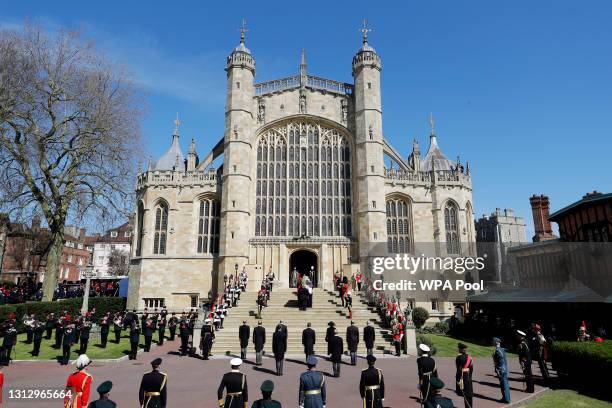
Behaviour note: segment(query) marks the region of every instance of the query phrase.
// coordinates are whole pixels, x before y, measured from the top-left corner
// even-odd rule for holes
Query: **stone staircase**
[[[266,330],[266,344],[264,349],[267,354],[272,354],[272,335],[277,324],[281,319],[288,328],[288,340],[287,355],[303,355],[303,347],[301,341],[302,332],[306,327],[306,323],[310,322],[316,333],[315,353],[321,355],[325,355],[327,350],[325,339],[326,330],[330,321],[334,321],[338,329],[338,333],[345,341],[344,347],[346,351],[346,329],[350,324],[347,309],[343,308],[337,294],[323,289],[314,289],[313,296],[313,307],[301,312],[297,307],[297,296],[294,289],[275,288],[268,303],[268,307],[264,309],[261,319]],[[224,322],[224,328],[216,332],[216,340],[212,350],[215,355],[231,354],[240,355],[238,332],[239,327],[245,319],[251,330],[251,338],[253,329],[257,324],[256,292],[242,292],[238,307],[230,308]],[[363,328],[369,319],[376,331],[374,354],[392,354],[393,347],[389,330],[381,326],[381,318],[374,309],[368,306],[364,298],[354,292],[353,301],[353,319],[360,332],[359,354],[366,354],[365,345],[363,341]],[[249,355],[254,352],[252,337],[249,341],[248,351]]]

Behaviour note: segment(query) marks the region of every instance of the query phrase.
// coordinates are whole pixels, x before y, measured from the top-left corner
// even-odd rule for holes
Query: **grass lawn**
[[[551,407],[560,408],[578,408],[582,407],[589,408],[607,408],[612,407],[612,403],[592,398],[582,395],[575,391],[571,390],[554,390],[541,397],[537,398],[534,402],[529,403],[526,407],[533,408],[547,408]]]
[[[424,336],[432,341],[437,350],[435,357],[454,357],[458,355],[457,343],[461,342],[467,345],[469,354],[474,357],[491,357],[494,350],[494,346],[485,346],[463,339],[443,335],[431,334],[424,334]]]
[[[105,349],[100,347],[100,338],[99,333],[92,333],[90,337],[86,354],[92,359],[109,359],[118,358],[123,356],[129,354],[130,346],[128,334],[124,331],[119,344],[114,343],[114,333],[111,332]],[[18,335],[17,343],[11,357],[16,360],[48,360],[61,358],[62,354],[62,349],[56,349],[51,346],[55,344],[54,338],[55,330],[50,340],[43,339],[41,344],[39,356],[34,358],[31,354],[34,344],[26,344],[26,334],[22,334]],[[71,360],[77,359],[80,345],[74,345],[71,349]],[[157,335],[155,335],[152,347],[156,344]],[[144,339],[141,335],[141,341],[144,342]]]

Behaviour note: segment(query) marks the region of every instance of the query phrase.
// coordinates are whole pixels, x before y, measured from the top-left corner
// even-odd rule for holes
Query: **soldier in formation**
[[[262,360],[263,350],[266,340],[266,333],[265,329],[262,325],[262,321],[260,320],[257,325],[253,330],[253,335],[252,337],[256,355],[256,365],[262,366]]]
[[[245,360],[247,355],[247,349],[249,341],[250,335],[250,328],[246,320],[244,320],[239,328],[239,335],[241,355],[241,359]]]
[[[99,399],[88,404],[88,408],[114,408],[118,405],[109,398],[111,389],[113,385],[111,381],[105,381],[97,387],[97,391],[99,395]]]
[[[260,388],[262,395],[262,399],[256,400],[253,404],[251,408],[283,408],[279,401],[272,400],[272,393],[274,389],[274,384],[271,380],[267,380],[262,383]]]
[[[156,358],[151,363],[152,371],[143,375],[139,390],[139,399],[141,407],[154,408],[165,408],[167,399],[167,375],[159,370],[162,363],[162,358]]]
[[[501,396],[500,402],[506,403],[510,403],[511,401],[510,391],[508,379],[508,369],[507,358],[505,349],[501,347],[501,339],[497,338],[494,338],[495,350],[493,354],[494,366],[496,374],[499,380],[502,397]]]
[[[87,371],[87,367],[92,363],[86,354],[82,354],[77,359],[75,363],[76,371],[70,374],[67,380],[65,391],[64,404],[64,408],[83,408],[87,407],[90,394],[90,389],[93,378]]]
[[[316,334],[314,330],[311,325],[308,321],[306,329],[303,330],[302,335],[302,344],[304,347],[305,358],[308,359],[309,356],[314,355],[314,346],[316,342]]]
[[[230,361],[231,371],[223,375],[222,379],[217,392],[219,406],[225,408],[244,408],[248,407],[248,388],[246,375],[240,372],[240,367],[243,361],[239,358],[234,358]],[[225,390],[225,399],[223,396]]]
[[[419,344],[419,351],[420,357],[417,358],[417,365],[419,381],[419,387],[421,395],[421,401],[422,403],[428,399],[431,393],[431,380],[438,377],[437,369],[435,361],[429,354],[431,350],[430,347],[425,344]]]
[[[465,408],[472,408],[473,404],[473,387],[472,383],[473,365],[472,357],[467,352],[468,346],[462,343],[458,343],[458,347],[459,353],[455,360],[456,368],[456,393],[464,399]]]
[[[323,408],[326,404],[326,391],[325,380],[323,374],[316,370],[317,359],[313,354],[307,358],[307,365],[308,369],[306,372],[302,373],[300,377],[298,403],[299,407],[304,408]]]
[[[363,339],[366,346],[366,349],[367,355],[373,355],[373,352],[375,340],[375,330],[370,321],[368,320],[363,330]]]
[[[534,393],[534,385],[532,373],[532,354],[530,350],[529,346],[526,340],[526,333],[520,330],[517,330],[517,335],[519,342],[518,351],[519,361],[523,374],[523,378],[525,386],[524,391],[528,393]]]
[[[368,367],[362,371],[359,387],[360,394],[363,401],[363,407],[368,408],[383,408],[385,393],[384,377],[381,370],[375,367],[376,357],[372,355],[366,356]]]
[[[341,368],[342,360],[342,356],[344,352],[344,347],[342,338],[338,336],[338,332],[337,329],[334,329],[334,334],[329,343],[331,348],[330,360],[332,363],[333,374],[336,378],[340,377]]]
[[[272,347],[275,359],[276,367],[276,372],[278,376],[284,375],[283,374],[284,359],[287,348],[287,335],[283,329],[283,328],[279,323],[276,327],[272,340]]]
[[[134,319],[131,323],[130,334],[130,349],[129,360],[137,360],[137,355],[140,338],[140,325],[138,319]]]
[[[352,367],[356,365],[357,355],[357,350],[359,342],[359,329],[355,325],[353,321],[351,321],[350,326],[347,327],[346,334],[346,338],[347,346],[349,351],[351,363]]]
[[[215,331],[210,318],[206,318],[204,324],[201,329],[201,338],[200,342],[201,342],[200,346],[204,360],[208,360],[210,355],[211,350],[215,339]]]

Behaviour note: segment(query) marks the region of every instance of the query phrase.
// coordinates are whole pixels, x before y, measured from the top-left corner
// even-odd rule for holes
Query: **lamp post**
[[[84,267],[80,267],[80,271],[82,275],[86,278],[85,289],[83,297],[83,302],[81,310],[81,314],[84,316],[88,310],[88,306],[90,287],[90,281],[93,276],[93,265],[90,264]]]

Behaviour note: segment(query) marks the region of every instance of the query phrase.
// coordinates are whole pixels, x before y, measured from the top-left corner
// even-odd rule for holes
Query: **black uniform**
[[[13,325],[14,324],[7,324],[4,328],[4,337],[2,343],[2,364],[9,365],[10,360],[11,358],[11,354],[13,347],[16,343],[17,336],[17,332]]]
[[[351,361],[351,365],[356,365],[356,354],[358,346],[359,340],[359,331],[357,327],[351,324],[346,331],[346,337],[347,345],[350,355]]]
[[[370,326],[366,326],[363,330],[363,339],[365,343],[368,355],[373,354],[373,350],[375,341],[375,331],[374,327]]]
[[[58,349],[61,347],[62,343],[62,338],[64,334],[64,326],[63,319],[58,319],[55,325],[56,329],[55,334],[55,348]]]
[[[169,339],[170,341],[174,341],[178,318],[177,320],[176,316],[172,316],[169,320],[168,325],[170,333],[170,337]]]
[[[277,375],[283,375],[283,364],[286,351],[287,347],[287,336],[281,329],[274,332],[272,342],[272,347],[276,363],[276,367]]]
[[[165,314],[164,316],[163,314],[157,323],[158,333],[158,345],[163,345],[164,341],[166,325],[167,324]]]
[[[217,392],[219,405],[222,405],[224,388],[226,391],[225,401],[224,404],[224,408],[245,408],[248,403],[248,389],[246,375],[237,370],[233,370],[225,374],[224,375]]]
[[[181,341],[181,356],[183,356],[187,354],[188,348],[188,342],[190,334],[189,327],[186,321],[185,322],[184,320],[180,322],[179,327],[179,334]]]
[[[472,378],[473,370],[472,357],[465,353],[461,353],[456,358],[456,391],[457,395],[464,398],[464,402],[465,408],[471,408],[473,405],[473,391]]]
[[[113,325],[115,325],[113,327],[115,339],[115,343],[118,344],[120,343],[121,333],[122,329],[122,325],[120,321],[114,321]]]
[[[256,326],[253,331],[253,342],[255,347],[256,357],[256,364],[260,365],[262,363],[261,358],[262,360],[262,353],[266,340],[266,334],[264,326]]]
[[[111,400],[106,397],[104,397],[94,401],[93,401],[88,404],[88,408],[114,408],[117,406],[115,402]]]
[[[201,329],[201,346],[204,360],[208,360],[215,336],[214,328],[211,324],[207,324],[203,325]]]
[[[87,350],[89,338],[90,336],[91,325],[89,323],[85,323],[81,329],[80,334],[80,349],[79,354],[85,354]]]
[[[144,352],[149,352],[151,347],[153,332],[154,334],[155,328],[154,323],[151,321],[147,321],[144,327],[143,326],[143,331],[145,342]]]
[[[144,374],[141,383],[139,393],[139,398],[141,406],[145,406],[148,408],[166,408],[167,392],[167,375],[157,370],[150,371],[152,372]]]
[[[435,360],[428,356],[422,356],[417,359],[418,374],[420,386],[421,396],[421,401],[427,400],[431,394],[430,379],[432,377],[438,377],[438,375]]]
[[[131,329],[130,332],[130,352],[129,359],[132,360],[136,360],[140,338],[140,329],[139,327],[134,325]]]
[[[518,351],[519,359],[523,373],[525,384],[525,392],[530,393],[534,393],[534,385],[532,373],[532,357],[527,341],[523,340],[519,345]]]
[[[440,395],[432,395],[425,401],[424,406],[426,408],[454,408],[454,405],[451,399],[444,397]]]
[[[62,348],[63,352],[62,357],[62,364],[67,365],[70,357],[71,347],[74,343],[74,327],[68,326],[64,329],[64,333],[62,343]]]
[[[241,353],[241,359],[246,359],[246,350],[248,346],[250,335],[250,327],[246,324],[242,324],[239,328],[239,334]]]
[[[33,356],[37,356],[39,355],[40,347],[43,336],[44,329],[44,325],[41,323],[37,323],[33,329],[33,347],[32,354]]]
[[[48,316],[47,320],[45,324],[46,338],[47,340],[51,339],[52,331],[55,326],[55,318]]]
[[[103,318],[100,324],[101,345],[102,348],[106,348],[109,332],[109,323],[107,318]]]
[[[343,341],[342,338],[336,335],[330,339],[329,343],[331,350],[331,359],[333,371],[335,377],[340,377],[340,370],[342,358],[342,355],[344,351]]]
[[[308,328],[304,329],[302,335],[302,343],[304,347],[304,351],[306,358],[310,355],[314,355],[314,347],[316,340],[316,333],[312,328],[308,327]]]
[[[382,400],[384,399],[385,395],[384,377],[381,370],[371,366],[362,371],[359,387],[361,397],[364,402],[364,408],[383,408]]]
[[[334,332],[335,328],[334,326],[329,326],[326,331],[325,341],[327,342],[327,354],[330,355],[331,355],[331,340],[334,336]]]

